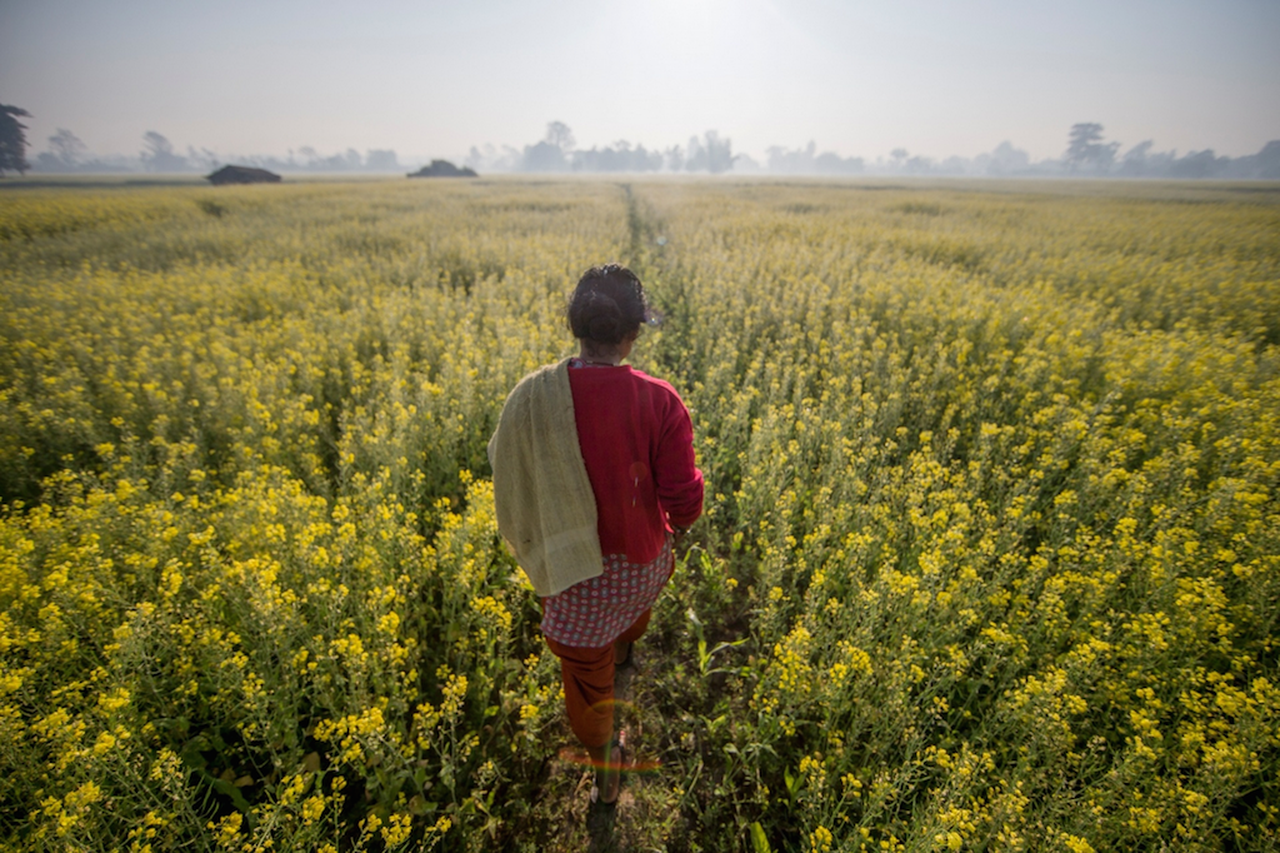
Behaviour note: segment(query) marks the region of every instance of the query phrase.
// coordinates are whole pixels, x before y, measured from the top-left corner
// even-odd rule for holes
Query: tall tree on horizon
[[[147,149],[141,153],[140,158],[147,170],[153,172],[178,172],[188,170],[189,166],[187,159],[175,153],[171,142],[163,135],[155,131],[148,131],[142,136]]]
[[[71,131],[65,128],[58,128],[56,133],[48,138],[50,148],[56,158],[67,167],[74,167],[87,150],[83,142]]]
[[[1114,161],[1116,152],[1120,146],[1119,142],[1101,143],[1103,127],[1100,123],[1078,123],[1073,125],[1069,133],[1069,145],[1064,159],[1071,171],[1075,172],[1085,166],[1091,166],[1099,172],[1107,171]]]
[[[26,126],[18,121],[18,117],[30,117],[30,113],[24,109],[14,106],[0,104],[0,177],[7,170],[24,174],[29,167],[25,154],[27,143],[25,135]]]
[[[565,123],[558,121],[548,122],[545,142],[560,149],[563,153],[567,154],[575,147],[575,139],[571,130]]]

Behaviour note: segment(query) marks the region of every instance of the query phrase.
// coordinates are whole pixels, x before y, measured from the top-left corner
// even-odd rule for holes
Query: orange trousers
[[[610,742],[613,734],[614,712],[614,683],[615,665],[613,644],[602,648],[588,648],[567,646],[545,636],[548,647],[560,658],[567,713],[573,731],[583,745],[589,748],[599,748]],[[651,617],[651,610],[645,610],[633,625],[621,634],[616,642],[633,643],[644,634]]]

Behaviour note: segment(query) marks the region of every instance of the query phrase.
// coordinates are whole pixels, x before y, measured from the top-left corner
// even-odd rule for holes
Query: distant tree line
[[[1004,140],[990,152],[971,158],[953,156],[940,160],[911,154],[904,148],[895,149],[888,157],[869,162],[860,157],[845,157],[829,151],[819,152],[814,141],[799,149],[771,145],[762,164],[744,153],[733,153],[730,140],[713,131],[690,139],[687,145],[654,150],[622,140],[604,148],[577,149],[569,126],[557,121],[549,124],[543,140],[519,149],[509,146],[472,147],[464,163],[477,171],[551,173],[582,172],[693,172],[832,176],[870,174],[941,176],[1045,177],[1049,176],[1255,179],[1280,179],[1280,141],[1269,142],[1258,154],[1237,158],[1217,157],[1212,150],[1194,151],[1179,158],[1175,152],[1153,152],[1150,139],[1119,155],[1121,143],[1104,141],[1102,124],[1078,123],[1069,130],[1067,148],[1062,157],[1033,162],[1027,152]]]
[[[1072,126],[1063,160],[1066,170],[1074,175],[1134,177],[1159,177],[1181,179],[1213,178],[1224,179],[1280,179],[1280,140],[1269,141],[1257,154],[1234,158],[1216,155],[1212,149],[1192,151],[1178,158],[1175,151],[1153,152],[1153,140],[1146,140],[1135,145],[1120,156],[1121,142],[1104,140],[1102,124],[1095,123],[1079,123]]]
[[[577,148],[573,131],[561,121],[552,121],[541,141],[521,147],[473,146],[463,165],[479,172],[574,173],[661,172],[816,175],[846,176],[859,174],[1157,178],[1280,179],[1280,140],[1268,142],[1257,154],[1234,158],[1216,155],[1212,149],[1185,153],[1155,151],[1152,139],[1143,141],[1121,153],[1121,142],[1105,140],[1103,125],[1085,121],[1070,127],[1063,157],[1036,162],[1009,141],[973,158],[951,157],[940,160],[911,154],[903,147],[873,161],[818,150],[815,141],[802,148],[768,147],[764,163],[733,150],[731,139],[711,130],[663,150],[621,140],[605,147]],[[354,150],[326,155],[307,145],[289,151],[287,157],[253,155],[221,157],[208,149],[190,146],[181,154],[165,135],[153,130],[142,134],[143,149],[135,156],[91,157],[87,147],[72,130],[58,128],[31,165],[26,158],[26,126],[19,119],[31,116],[24,108],[0,104],[0,177],[7,172],[124,172],[140,170],[161,173],[210,172],[229,162],[281,172],[399,172],[404,168],[391,149]]]
[[[913,157],[904,149],[894,149],[888,161],[879,160],[866,171],[883,174],[1049,177],[1087,177],[1245,180],[1249,179],[1280,180],[1280,140],[1269,142],[1256,154],[1233,158],[1217,155],[1211,150],[1193,151],[1181,156],[1174,151],[1154,152],[1152,140],[1146,140],[1121,153],[1121,142],[1105,140],[1103,125],[1096,123],[1077,123],[1069,130],[1066,150],[1061,158],[1032,162],[1027,153],[1004,141],[990,153],[971,158],[952,157],[939,161],[923,157]],[[821,169],[813,168],[812,173],[824,173]]]
[[[818,153],[812,141],[806,148],[790,150],[777,146],[767,149],[768,159],[763,165],[742,156],[734,172],[812,175],[885,174],[921,176],[1067,177],[1162,178],[1179,179],[1212,178],[1223,179],[1280,179],[1280,141],[1269,142],[1257,154],[1234,158],[1216,156],[1212,150],[1193,151],[1179,157],[1175,152],[1153,152],[1153,141],[1147,140],[1121,153],[1121,143],[1104,139],[1102,124],[1082,123],[1073,126],[1068,135],[1068,147],[1061,158],[1033,162],[1027,153],[1006,140],[990,152],[967,158],[955,156],[940,160],[910,154],[905,148],[894,149],[888,158],[869,162],[857,157],[843,158],[831,152]]]
[[[549,122],[544,139],[519,149],[504,145],[500,150],[489,144],[482,148],[473,146],[464,162],[469,167],[479,171],[547,173],[650,172],[705,172],[717,174],[729,171],[739,156],[733,153],[731,140],[720,136],[716,130],[708,130],[700,137],[691,137],[685,146],[676,145],[665,149],[650,149],[621,140],[603,148],[577,149],[571,129],[562,121]]]
[[[337,172],[398,172],[403,169],[394,150],[370,149],[363,156],[356,149],[325,156],[309,145],[289,151],[287,158],[255,155],[221,157],[208,149],[188,146],[185,154],[178,152],[167,137],[157,131],[148,131],[142,135],[143,149],[135,156],[90,157],[86,146],[74,132],[61,127],[47,139],[48,149],[36,155],[34,166],[25,161],[25,126],[17,122],[16,116],[30,116],[24,109],[0,105],[0,176],[6,171],[24,172],[28,170],[56,173],[150,172],[159,173],[203,173],[212,171],[230,162],[278,171]]]
[[[767,149],[767,172],[782,174],[854,175],[863,173],[866,167],[863,159],[859,157],[842,157],[832,152],[816,153],[816,142],[810,141],[806,148],[789,150],[781,146],[772,146]]]

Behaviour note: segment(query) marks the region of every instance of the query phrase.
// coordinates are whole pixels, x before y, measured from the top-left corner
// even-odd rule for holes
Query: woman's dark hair
[[[582,275],[568,305],[567,314],[568,323],[575,337],[600,344],[616,345],[638,333],[640,326],[647,320],[648,308],[644,289],[639,279],[631,270],[618,264],[608,264],[590,268]]]

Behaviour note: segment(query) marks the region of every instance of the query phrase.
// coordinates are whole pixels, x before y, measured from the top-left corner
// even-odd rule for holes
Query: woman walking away
[[[703,477],[695,465],[691,421],[685,405],[671,385],[623,364],[648,316],[646,296],[638,276],[623,266],[613,264],[587,269],[573,293],[567,311],[568,324],[580,345],[579,354],[525,376],[510,394],[487,450],[494,474],[495,499],[499,528],[542,601],[541,630],[550,649],[560,658],[567,713],[574,734],[587,749],[597,770],[592,803],[615,803],[627,759],[623,743],[614,735],[614,667],[630,662],[631,645],[644,634],[652,606],[673,572],[673,534],[683,534],[702,512]]]

